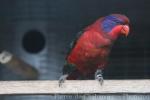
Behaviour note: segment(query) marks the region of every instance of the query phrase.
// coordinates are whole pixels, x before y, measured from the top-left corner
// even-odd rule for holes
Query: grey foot
[[[104,80],[102,74],[102,70],[98,69],[95,73],[95,79],[99,81],[98,82],[101,84],[99,85],[103,85]]]
[[[67,74],[63,75],[59,78],[59,87],[61,87],[63,83],[64,83],[68,76]]]

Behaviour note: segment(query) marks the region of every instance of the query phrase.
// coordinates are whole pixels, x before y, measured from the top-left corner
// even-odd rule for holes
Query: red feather
[[[70,74],[68,78],[69,79],[76,79],[80,74],[84,76],[84,77],[88,77],[89,75],[93,75],[98,68],[100,69],[104,69],[106,67],[108,56],[110,52],[110,50],[114,40],[116,40],[118,36],[119,36],[122,29],[122,25],[118,25],[113,28],[109,33],[105,33],[102,28],[102,24],[101,24],[103,20],[105,20],[104,16],[103,18],[98,19],[96,22],[84,29],[84,31],[76,41],[73,48],[72,48],[70,52],[67,56],[66,61],[67,59],[67,63],[73,64],[76,66],[77,72],[76,71]],[[115,16],[122,19],[124,22],[128,24],[129,22],[129,20],[124,15],[114,14],[113,15]]]

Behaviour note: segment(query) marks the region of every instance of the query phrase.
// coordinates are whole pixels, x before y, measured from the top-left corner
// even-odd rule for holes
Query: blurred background
[[[94,22],[98,18],[113,13],[119,13],[124,14],[129,17],[131,23],[130,25],[131,29],[129,37],[125,38],[121,37],[116,41],[111,53],[108,66],[104,71],[104,79],[145,79],[150,78],[150,58],[149,60],[150,54],[150,35],[149,31],[150,27],[150,14],[149,10],[150,6],[150,0],[0,0],[0,51],[6,50],[10,52],[32,66],[38,71],[39,75],[38,80],[55,80],[59,78],[62,73],[62,69],[64,62],[65,55],[70,44],[76,35],[76,33],[80,31],[88,25]],[[22,75],[17,74],[3,64],[0,64],[0,80],[24,80],[27,79],[21,76]],[[0,96],[1,100],[39,100],[53,100],[53,97],[49,96],[20,96]],[[66,98],[65,100],[71,100]]]

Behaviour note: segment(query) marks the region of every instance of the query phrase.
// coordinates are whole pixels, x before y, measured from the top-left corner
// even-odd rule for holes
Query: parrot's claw
[[[61,87],[63,83],[64,83],[68,76],[69,75],[62,75],[59,79],[59,87]]]
[[[97,75],[96,81],[97,80],[98,80],[101,86],[102,84],[103,86],[103,79],[102,75]]]
[[[104,80],[102,74],[102,70],[98,69],[95,73],[95,79],[99,81],[100,85],[103,85]]]

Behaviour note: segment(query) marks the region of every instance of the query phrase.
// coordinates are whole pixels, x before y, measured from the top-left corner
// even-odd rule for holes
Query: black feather
[[[76,37],[75,38],[71,43],[67,53],[66,60],[67,58],[71,52],[72,50],[75,46],[77,42],[77,41],[84,32],[83,31],[79,31],[81,32],[78,32]]]

